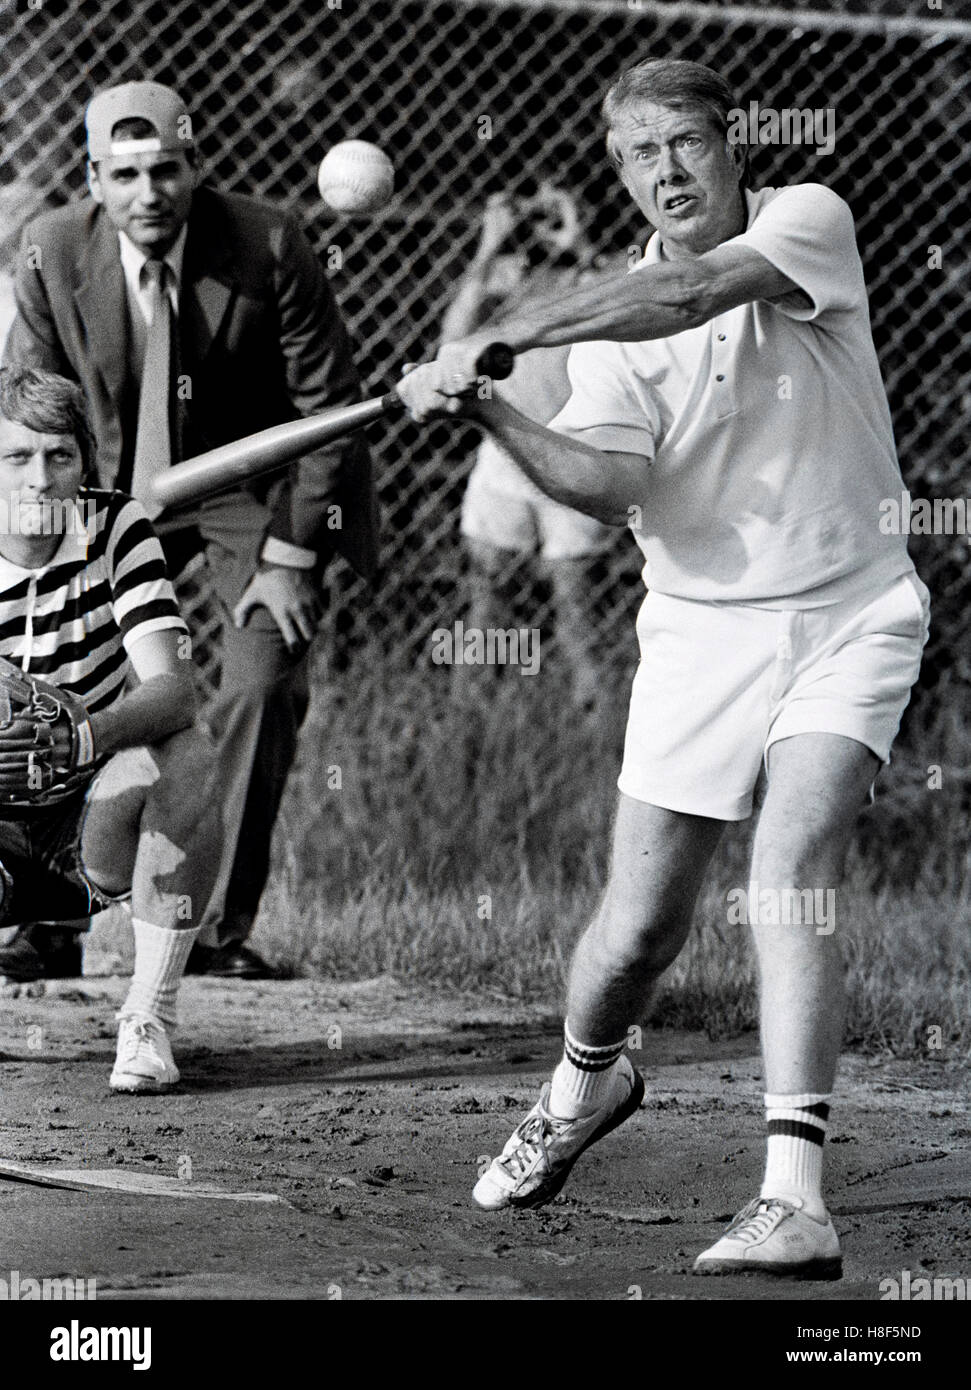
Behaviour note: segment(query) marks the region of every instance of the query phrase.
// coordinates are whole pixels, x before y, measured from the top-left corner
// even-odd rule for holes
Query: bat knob
[[[512,349],[504,343],[493,343],[486,347],[476,360],[476,371],[478,375],[491,378],[495,380],[504,380],[511,375],[514,365],[515,358]]]

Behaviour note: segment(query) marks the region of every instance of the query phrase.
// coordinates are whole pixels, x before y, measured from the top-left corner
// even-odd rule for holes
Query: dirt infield
[[[829,1148],[829,1192],[837,1226],[844,1237],[845,1275],[840,1283],[782,1283],[761,1278],[698,1279],[689,1273],[693,1257],[756,1190],[762,1160],[761,1077],[753,1037],[716,1045],[696,1035],[645,1032],[641,1052],[633,1054],[649,1085],[642,1111],[582,1160],[563,1196],[538,1213],[481,1214],[469,1202],[478,1165],[502,1145],[560,1051],[558,1020],[501,1003],[415,991],[384,977],[358,984],[186,982],[176,1047],[184,1078],[178,1092],[165,1097],[114,1097],[106,1090],[114,1043],[114,1013],[127,983],[117,976],[50,985],[44,997],[8,993],[0,1000],[0,1160],[54,1169],[167,1177],[186,1198],[214,1184],[226,1193],[273,1194],[284,1200],[230,1201],[225,1196],[178,1200],[176,1196],[59,1189],[0,1179],[3,1264],[33,1277],[95,1278],[99,1298],[606,1299],[880,1298],[879,1281],[903,1272],[971,1277],[971,1127],[963,1094],[967,1075],[954,1066],[845,1059]]]

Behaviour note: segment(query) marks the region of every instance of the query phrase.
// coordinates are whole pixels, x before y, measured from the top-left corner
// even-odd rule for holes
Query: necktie
[[[144,506],[150,517],[158,515],[162,508],[151,497],[151,484],[154,478],[170,467],[172,461],[170,406],[173,312],[166,282],[170,270],[163,260],[146,260],[142,273],[147,284],[150,318],[147,333],[140,392],[135,454],[132,478],[132,493]]]

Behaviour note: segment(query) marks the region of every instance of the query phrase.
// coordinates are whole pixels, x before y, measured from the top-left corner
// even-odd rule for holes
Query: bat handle
[[[515,355],[512,349],[505,344],[497,342],[489,345],[481,352],[476,361],[475,368],[477,375],[495,380],[504,380],[511,375],[515,362]],[[404,409],[404,403],[393,389],[381,399],[381,408],[383,413],[396,413]]]
[[[515,357],[512,349],[504,343],[497,342],[491,344],[485,348],[476,361],[476,371],[479,376],[490,377],[495,380],[503,380],[509,377],[513,370]]]

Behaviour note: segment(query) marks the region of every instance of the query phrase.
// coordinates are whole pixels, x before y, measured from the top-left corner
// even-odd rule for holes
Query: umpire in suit
[[[220,688],[204,714],[221,747],[225,831],[219,880],[190,969],[199,973],[259,977],[269,969],[245,944],[267,876],[272,829],[308,703],[307,653],[321,614],[321,576],[332,555],[341,553],[361,575],[372,576],[377,562],[377,510],[368,459],[362,440],[341,441],[301,459],[289,472],[202,503],[190,513],[170,516],[151,505],[151,479],[173,463],[270,426],[355,400],[360,392],[348,338],[320,262],[292,217],[257,199],[219,192],[202,183],[189,113],[177,93],[154,82],[135,82],[98,92],[86,110],[89,198],[40,217],[26,228],[16,276],[17,315],[6,346],[4,361],[40,366],[78,380],[86,392],[98,437],[97,486],[130,491],[150,508],[174,575],[198,552],[204,552],[222,616]],[[44,938],[37,933],[14,947],[44,953]]]

